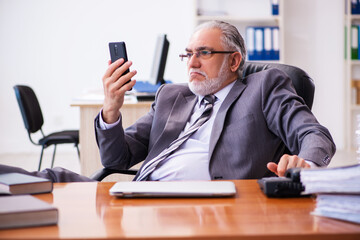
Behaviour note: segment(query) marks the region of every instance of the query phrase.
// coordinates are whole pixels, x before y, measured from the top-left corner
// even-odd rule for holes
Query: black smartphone
[[[121,58],[125,59],[124,63],[128,61],[127,53],[126,48],[125,42],[110,42],[109,45],[110,55],[111,59],[111,63],[113,63],[117,60]],[[127,69],[122,75],[129,73],[129,69]],[[127,83],[131,81],[129,79],[129,81]]]

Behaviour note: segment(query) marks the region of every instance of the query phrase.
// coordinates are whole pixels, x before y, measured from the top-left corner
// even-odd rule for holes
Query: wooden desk
[[[72,103],[71,106],[80,107],[80,128],[79,132],[80,150],[80,155],[81,175],[89,176],[95,172],[103,167],[101,163],[98,147],[95,140],[94,119],[99,112],[103,105],[103,101],[99,99],[82,98],[81,100],[78,100]],[[122,118],[124,128],[129,126],[142,116],[146,114],[149,110],[152,102],[142,102],[134,103],[125,102],[121,110],[123,120]]]
[[[54,185],[54,190],[52,194],[34,195],[58,207],[60,216],[58,225],[51,226],[5,230],[0,230],[0,239],[157,239],[220,239],[283,240],[304,239],[309,240],[360,239],[360,225],[309,215],[315,205],[314,198],[275,199],[266,198],[260,190],[255,180],[234,180],[237,188],[237,196],[233,198],[200,198],[134,199],[116,199],[108,194],[109,188],[114,184],[109,182],[91,183],[60,183]]]

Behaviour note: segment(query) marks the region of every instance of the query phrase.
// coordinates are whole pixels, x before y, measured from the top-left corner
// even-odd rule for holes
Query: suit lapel
[[[246,85],[240,80],[236,80],[235,84],[234,85],[225,99],[220,107],[220,108],[215,119],[210,139],[209,148],[209,159],[211,160],[212,155],[215,147],[223,130],[224,125],[225,121],[225,118],[230,107],[239,97],[246,87]]]
[[[159,154],[163,150],[168,147],[171,142],[176,139],[184,128],[190,117],[194,107],[197,101],[197,97],[194,95],[185,96],[181,93],[179,93],[175,101],[169,116],[166,122],[165,127],[162,132],[159,136],[157,141],[152,148],[148,155],[146,159],[147,160],[151,159]]]

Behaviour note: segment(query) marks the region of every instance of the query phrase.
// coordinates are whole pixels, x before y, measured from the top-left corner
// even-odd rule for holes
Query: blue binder
[[[256,60],[255,57],[254,53],[255,49],[255,32],[254,27],[253,27],[250,26],[246,28],[246,42],[247,52],[248,60]]]
[[[279,0],[271,0],[272,8],[272,15],[279,15]]]
[[[271,61],[272,60],[280,60],[280,44],[279,27],[272,27],[272,46],[273,52]]]
[[[254,27],[255,33],[255,42],[254,57],[255,59],[253,60],[263,60],[264,58],[264,28],[262,27]]]
[[[264,53],[263,60],[273,60],[274,50],[273,45],[272,28],[270,27],[264,27]]]
[[[351,14],[360,14],[360,4],[359,0],[351,0]]]

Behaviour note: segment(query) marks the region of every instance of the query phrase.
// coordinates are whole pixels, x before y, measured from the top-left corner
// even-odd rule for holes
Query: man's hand
[[[109,60],[109,66],[102,79],[103,83],[104,93],[104,103],[102,112],[102,116],[103,120],[107,123],[113,123],[117,121],[120,115],[120,108],[122,107],[124,100],[125,92],[132,89],[131,88],[135,85],[136,81],[134,80],[126,84],[125,83],[130,80],[137,73],[136,70],[130,72],[122,76],[121,76],[133,63],[129,61],[123,64],[124,59],[120,59],[111,64]],[[122,63],[123,65],[119,67]]]
[[[310,166],[309,164],[305,162],[305,160],[301,158],[296,155],[292,155],[284,154],[280,159],[280,160],[278,164],[271,162],[267,164],[267,168],[271,171],[273,172],[280,177],[282,177],[285,175],[285,171],[290,168],[300,167],[301,168],[310,168]]]

